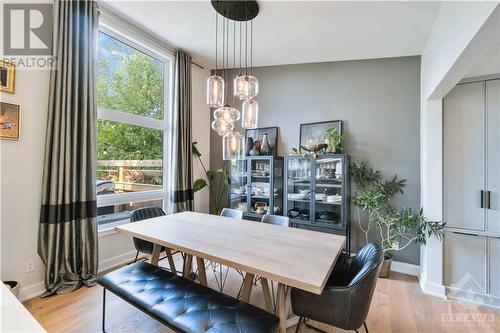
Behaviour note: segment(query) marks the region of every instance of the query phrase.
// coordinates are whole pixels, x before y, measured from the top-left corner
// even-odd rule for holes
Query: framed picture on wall
[[[0,102],[0,138],[5,139],[9,139],[18,140],[20,136],[20,109],[19,105],[12,104],[8,103]]]
[[[331,128],[336,128],[340,135],[342,135],[342,120],[335,120],[331,121],[327,121],[301,124],[300,129],[299,146],[302,147],[311,148],[314,146],[325,143],[325,135],[327,130]]]
[[[12,64],[8,62],[1,60],[0,61],[0,91],[9,93],[14,94],[15,78],[15,66]]]
[[[245,133],[245,156],[260,155],[270,155],[275,156],[277,155],[278,131],[278,127],[267,127],[261,128],[247,129]],[[269,149],[268,150],[265,143],[266,139],[269,145]]]

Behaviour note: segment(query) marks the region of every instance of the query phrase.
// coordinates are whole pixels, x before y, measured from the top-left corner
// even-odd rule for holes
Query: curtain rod
[[[173,53],[177,52],[177,48],[172,45],[161,37],[140,24],[136,22],[128,22],[129,18],[124,16],[116,11],[103,1],[98,1],[98,12],[102,13],[106,15],[113,16],[122,20],[131,25],[140,32],[146,34],[157,42],[161,44],[166,48]],[[192,64],[201,69],[205,69],[203,66],[193,61],[191,61]]]

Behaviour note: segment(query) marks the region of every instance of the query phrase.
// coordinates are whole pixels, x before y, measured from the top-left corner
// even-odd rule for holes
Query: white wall
[[[38,219],[39,219],[45,132],[48,99],[49,81],[49,72],[44,70],[35,71],[31,70],[18,70],[16,73],[15,94],[1,93],[1,101],[20,105],[21,114],[20,123],[21,127],[20,132],[20,141],[0,140],[0,183],[1,187],[0,206],[1,232],[1,280],[18,280],[23,288],[31,286],[36,289],[44,286],[39,283],[44,278],[44,267],[37,254]],[[34,273],[25,273],[25,264],[26,260],[36,260]],[[21,295],[32,292],[30,289],[23,289]]]
[[[484,55],[496,41],[499,35],[500,9],[497,2],[444,2],[441,8],[422,54],[421,66],[421,201],[427,218],[431,220],[442,220],[442,213],[442,99],[446,94]],[[433,238],[428,240],[427,246],[421,246],[420,275],[420,281],[424,292],[444,297],[446,292],[443,283],[443,243]]]

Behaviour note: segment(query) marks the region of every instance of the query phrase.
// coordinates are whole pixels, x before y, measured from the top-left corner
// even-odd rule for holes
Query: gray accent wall
[[[387,176],[397,175],[407,179],[405,196],[399,199],[402,204],[415,209],[420,208],[420,140],[419,136],[420,88],[420,57],[406,57],[321,63],[275,66],[254,68],[253,73],[259,80],[260,88],[257,99],[260,107],[259,116],[259,127],[279,126],[278,155],[287,155],[292,147],[298,147],[299,135],[299,124],[304,123],[342,119],[345,143],[351,161],[368,160],[374,168],[381,170]],[[212,130],[210,136],[210,163],[212,169],[222,166],[222,139]],[[419,246],[413,245],[395,254],[395,260],[419,265]],[[358,227],[356,210],[352,208],[351,216],[353,234],[352,245],[355,252],[363,244],[364,238]],[[376,235],[372,234],[370,239],[377,240]]]

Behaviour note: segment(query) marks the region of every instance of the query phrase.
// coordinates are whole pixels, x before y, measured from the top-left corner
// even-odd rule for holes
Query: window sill
[[[117,226],[123,225],[131,222],[127,219],[123,220],[112,223],[105,224],[105,225],[98,226],[98,236],[99,238],[108,236],[119,233],[114,229]]]

